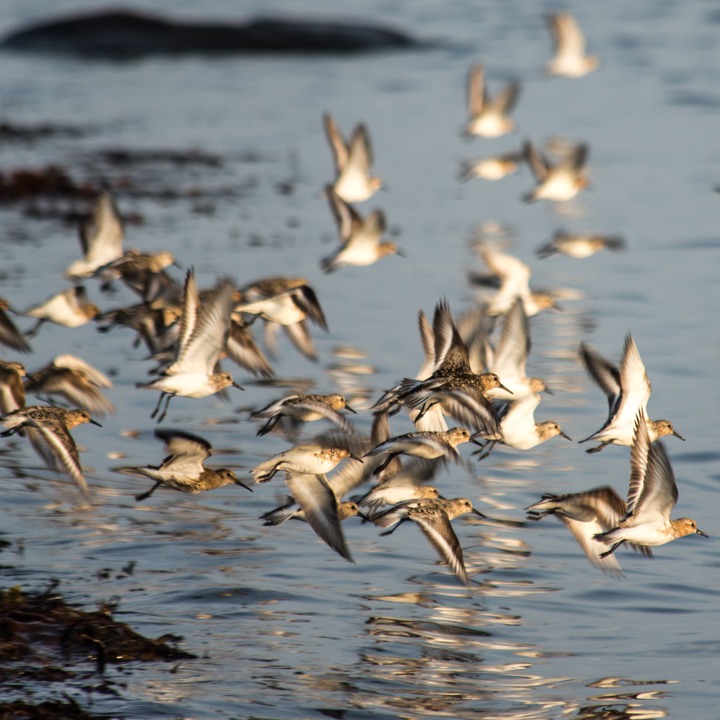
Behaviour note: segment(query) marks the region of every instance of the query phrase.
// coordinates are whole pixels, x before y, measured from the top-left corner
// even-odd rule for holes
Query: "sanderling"
[[[536,251],[538,256],[543,259],[556,254],[563,254],[576,259],[586,259],[602,249],[617,251],[625,249],[625,240],[619,236],[579,234],[572,234],[561,231],[557,231],[551,241],[541,247]]]
[[[42,324],[48,321],[71,328],[78,327],[88,322],[99,314],[99,308],[87,300],[86,293],[82,286],[74,286],[52,296],[39,305],[33,307],[21,314],[29,317],[38,318],[37,322],[30,330],[25,333],[26,337],[32,337],[37,334]]]
[[[608,444],[631,445],[635,435],[635,420],[640,410],[643,414],[652,440],[671,434],[683,440],[668,420],[653,421],[646,418],[647,406],[652,390],[644,365],[632,336],[627,334],[619,370],[595,351],[583,342],[580,346],[580,356],[589,373],[607,396],[609,405],[609,415],[603,426],[598,431],[578,442],[596,441],[601,444],[586,451],[592,453],[600,451]]]
[[[330,114],[326,113],[323,117],[325,131],[333,153],[336,174],[336,178],[333,184],[334,191],[346,202],[361,202],[371,197],[383,184],[381,178],[370,176],[370,168],[373,161],[372,150],[368,131],[365,124],[361,123],[356,126],[348,144],[343,138]]]
[[[551,162],[545,155],[535,148],[530,141],[526,141],[523,147],[523,152],[536,180],[536,187],[531,191],[525,194],[522,199],[526,202],[532,202],[540,200],[546,200],[554,202],[563,202],[568,201],[575,197],[581,190],[589,185],[586,166],[589,149],[588,145],[584,143],[576,145],[572,151],[555,163]]]
[[[160,391],[161,395],[150,418],[158,417],[158,423],[163,420],[167,412],[170,400],[177,395],[185,397],[200,398],[208,396],[230,386],[242,389],[227,372],[216,372],[215,367],[225,344],[229,328],[234,288],[229,279],[221,280],[205,301],[201,303],[193,271],[189,270],[185,282],[180,334],[174,361],[162,371],[162,376],[148,384],[139,384],[138,387]],[[165,406],[161,413],[164,400]]]
[[[476,178],[491,181],[499,180],[517,171],[524,159],[522,153],[518,152],[512,152],[499,155],[487,157],[472,161],[467,161],[463,162],[459,175],[459,179],[464,181],[472,178]]]
[[[688,518],[670,519],[670,514],[678,499],[678,491],[671,465],[662,442],[653,444],[643,410],[638,413],[635,425],[636,435],[630,453],[631,469],[626,514],[614,528],[594,535],[595,539],[610,548],[600,556],[609,557],[624,541],[647,547],[661,545],[689,534],[707,535],[698,528],[695,520]]]
[[[604,572],[614,575],[623,575],[615,555],[603,556],[602,545],[595,540],[595,535],[608,531],[616,527],[627,511],[626,502],[610,486],[603,486],[586,491],[563,495],[543,494],[541,500],[525,509],[529,520],[537,521],[548,515],[553,515],[564,523],[580,546],[590,562]],[[630,544],[633,548],[647,555],[652,554],[648,547]]]
[[[487,440],[489,444],[479,451],[481,459],[488,456],[494,443],[500,443],[514,449],[525,450],[533,448],[551,438],[558,436],[571,440],[562,430],[559,424],[552,420],[541,422],[535,422],[534,412],[541,400],[541,396],[537,393],[531,393],[516,401],[509,402],[504,411],[500,413],[499,430],[497,434],[478,433],[477,437]]]
[[[338,228],[341,241],[340,247],[331,255],[321,260],[321,267],[325,272],[330,273],[344,266],[356,266],[361,267],[370,265],[389,254],[403,255],[393,241],[380,241],[386,230],[386,223],[384,213],[378,209],[364,218],[335,192],[330,185],[326,191]]]
[[[266,322],[265,340],[269,351],[275,354],[273,329],[281,325],[294,346],[306,357],[312,360],[318,360],[306,324],[307,318],[327,332],[326,319],[316,294],[305,278],[279,276],[267,278],[251,283],[236,291],[233,312],[234,318],[241,319],[243,315],[251,317],[250,322],[259,317]]]
[[[12,349],[22,352],[28,353],[32,352],[31,347],[22,333],[18,329],[7,314],[7,310],[20,314],[10,308],[8,301],[4,298],[0,298],[0,344],[4,345]]]
[[[487,392],[488,397],[494,400],[502,400],[516,402],[532,394],[547,391],[546,383],[542,379],[526,376],[526,365],[531,346],[528,320],[522,299],[518,297],[505,315],[500,338],[494,350],[486,349],[488,370],[502,378],[503,384],[509,391],[499,387],[491,389]]]
[[[290,519],[298,519],[306,521],[320,538],[330,547],[350,562],[354,561],[347,545],[340,523],[347,518],[359,515],[365,520],[365,516],[354,501],[342,501],[335,487],[322,475],[286,472],[286,485],[292,494],[284,505],[262,515],[265,525],[279,525]]]
[[[587,56],[585,50],[585,38],[576,20],[568,12],[555,12],[548,17],[548,25],[553,37],[555,47],[554,56],[546,66],[546,72],[550,74],[568,77],[581,77],[595,70],[599,65],[599,59],[594,56]]]
[[[263,483],[269,481],[277,472],[282,471],[286,473],[324,475],[334,469],[339,463],[349,458],[362,463],[362,458],[358,457],[353,450],[359,441],[348,434],[337,432],[330,432],[312,440],[305,441],[290,448],[265,460],[252,469],[251,473],[256,483]]]
[[[522,300],[526,316],[531,317],[548,308],[558,308],[552,293],[531,290],[529,283],[531,275],[530,267],[518,258],[498,250],[486,247],[481,249],[479,253],[490,273],[500,279],[500,285],[496,292],[488,301],[487,314],[491,316],[503,315],[509,311],[518,297]],[[483,278],[471,277],[471,281],[483,284]]]
[[[25,390],[23,379],[26,375],[26,371],[24,365],[18,362],[0,361],[0,412],[5,415],[25,407]]]
[[[94,414],[102,414],[114,412],[114,406],[103,394],[100,388],[112,388],[112,383],[107,376],[80,358],[70,354],[62,354],[57,356],[46,366],[28,374],[25,383],[25,391],[39,396],[59,394],[74,406],[84,409]]]
[[[124,236],[123,223],[112,194],[109,190],[105,190],[95,200],[90,217],[80,225],[80,239],[84,258],[73,262],[66,272],[66,277],[71,280],[75,280],[90,277],[102,266],[122,256],[122,248]]]
[[[515,82],[508,83],[492,100],[487,91],[484,67],[479,64],[473,64],[468,77],[468,109],[470,117],[465,130],[467,135],[476,135],[488,138],[495,138],[510,132],[514,129],[514,122],[509,116],[516,102],[520,88],[519,83]]]

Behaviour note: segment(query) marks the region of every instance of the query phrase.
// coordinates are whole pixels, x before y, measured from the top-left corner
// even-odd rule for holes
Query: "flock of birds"
[[[527,376],[531,317],[556,304],[552,295],[530,290],[530,268],[512,255],[486,246],[481,254],[497,289],[463,316],[454,317],[446,300],[438,300],[431,320],[420,311],[419,327],[425,358],[422,368],[383,393],[370,408],[373,418],[370,435],[362,434],[349,419],[355,412],[340,394],[288,394],[251,413],[250,418],[261,422],[257,436],[280,432],[294,445],[263,461],[249,472],[255,486],[282,474],[290,495],[285,503],[261,517],[267,526],[301,518],[340,556],[353,560],[340,523],[354,515],[390,534],[405,522],[414,522],[461,581],[469,584],[461,546],[450,521],[468,512],[484,517],[468,498],[444,498],[432,481],[445,462],[468,464],[457,449],[462,444],[476,445],[477,460],[487,458],[498,443],[524,452],[557,436],[570,440],[556,421],[535,422],[535,412],[547,387],[543,379]],[[83,258],[72,263],[65,274],[72,286],[22,313],[0,300],[0,343],[19,352],[31,352],[29,341],[46,321],[73,328],[93,320],[106,332],[117,326],[131,328],[157,364],[152,381],[137,386],[160,394],[151,417],[161,424],[174,397],[202,398],[241,386],[219,364],[227,358],[255,376],[272,378],[272,365],[252,335],[254,322],[264,323],[266,348],[271,351],[281,328],[304,357],[317,359],[308,323],[328,329],[315,289],[304,279],[279,275],[239,287],[229,278],[219,278],[211,289],[199,290],[193,270],[187,271],[182,286],[166,270],[176,262],[171,252],[146,253],[124,249],[124,225],[111,191],[101,193],[80,230]],[[691,533],[704,535],[693,520],[669,518],[679,496],[669,459],[659,437],[678,434],[668,420],[651,420],[646,411],[652,388],[635,342],[628,333],[618,368],[583,342],[579,357],[608,399],[609,413],[599,430],[583,440],[599,443],[587,452],[597,452],[611,444],[629,446],[631,468],[627,501],[607,486],[567,495],[546,495],[526,510],[529,520],[554,515],[567,526],[590,561],[606,573],[621,574],[614,552],[624,543],[650,557],[652,548]],[[112,385],[105,375],[78,357],[62,353],[46,366],[29,374],[20,362],[0,360],[0,436],[25,435],[50,469],[69,474],[88,502],[91,496],[70,430],[114,409],[101,390]],[[323,122],[335,163],[336,177],[324,190],[338,228],[340,247],[320,264],[328,273],[348,265],[367,266],[400,249],[384,239],[385,218],[379,210],[364,219],[352,205],[369,199],[383,184],[371,174],[372,154],[367,126],[359,124],[346,142],[329,113]],[[184,430],[156,429],[155,436],[165,444],[166,458],[157,466],[117,468],[119,472],[152,480],[153,487],[135,497],[141,502],[161,486],[194,494],[233,483],[252,490],[232,469],[204,466],[213,449],[205,439]],[[527,141],[521,152],[468,164],[461,175],[497,181],[523,161],[531,167],[538,184],[524,199],[566,202],[587,186],[587,145],[554,147],[561,158],[554,163]],[[475,64],[470,71],[468,134],[494,138],[514,129],[510,113],[520,91],[517,83],[508,84],[493,100],[488,95],[483,67]],[[586,55],[584,37],[571,15],[557,12],[551,19],[557,50],[546,69],[550,74],[579,77],[597,68],[598,59]],[[582,259],[601,249],[621,249],[622,238],[560,234],[537,252],[543,258],[558,252]],[[82,282],[96,278],[104,291],[119,280],[140,297],[137,304],[103,312],[88,300]],[[390,418],[406,412],[416,430],[402,435],[391,434]],[[331,429],[313,438],[300,437],[306,423],[329,421]],[[36,324],[24,334],[14,325],[8,312],[36,319]],[[54,400],[42,405],[26,405],[26,393]]]

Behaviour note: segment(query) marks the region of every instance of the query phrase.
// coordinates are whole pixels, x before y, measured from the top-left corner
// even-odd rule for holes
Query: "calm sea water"
[[[448,41],[435,50],[342,57],[153,58],[121,65],[3,54],[3,119],[18,123],[61,123],[88,128],[83,138],[62,137],[3,146],[3,167],[63,164],[77,178],[113,177],[122,213],[145,218],[127,229],[127,246],[172,250],[184,267],[195,267],[202,286],[229,272],[240,284],[271,274],[307,275],[328,316],[329,335],[312,329],[321,362],[312,365],[283,342],[275,367],[280,378],[309,382],[320,392],[342,391],[364,408],[400,378],[414,374],[422,358],[416,323],[418,309],[430,313],[441,296],[459,313],[475,301],[466,273],[483,268],[473,249],[478,234],[502,227],[509,249],[531,265],[536,285],[565,290],[564,310],[533,318],[530,369],[555,389],[538,408],[538,419],[554,418],[576,440],[594,432],[604,419],[605,400],[575,359],[581,339],[617,360],[627,331],[633,333],[653,382],[652,417],[669,417],[688,442],[666,442],[681,491],[676,514],[694,517],[712,539],[690,537],[657,550],[654,562],[623,553],[624,580],[608,578],[591,568],[565,529],[552,519],[526,526],[523,509],[548,491],[577,491],[608,483],[624,494],[629,473],[628,450],[613,447],[594,457],[559,437],[528,453],[497,450],[471,474],[454,465],[438,481],[445,495],[468,497],[493,520],[459,519],[455,523],[474,583],[472,592],[460,586],[413,526],[386,537],[352,519],[344,527],[357,564],[345,563],[300,524],[265,529],[258,519],[285,490],[280,478],[250,494],[232,486],[196,498],[161,491],[141,505],[132,499],[144,483],[112,472],[116,465],[158,463],[162,456],[149,416],[157,395],[134,390],[150,366],[125,330],[43,328],[25,365],[36,369],[59,352],[74,352],[114,377],[117,414],[75,431],[96,501],[91,511],[78,510],[73,485],[42,471],[28,448],[5,441],[2,536],[13,543],[2,555],[3,585],[40,588],[56,577],[67,599],[89,607],[118,596],[118,617],[150,637],[175,632],[200,660],[108,669],[119,695],[87,697],[71,686],[62,689],[97,711],[126,718],[348,718],[714,718],[720,701],[716,665],[720,639],[717,537],[719,355],[716,280],[720,266],[718,223],[720,76],[716,53],[720,17],[713,2],[569,4],[604,64],[582,80],[547,79],[540,72],[551,51],[542,15],[556,7],[548,3],[373,1],[369,3],[273,2],[276,11],[324,17],[331,13],[387,22],[422,36]],[[376,155],[375,169],[388,185],[362,208],[382,207],[406,256],[324,277],[318,261],[335,247],[335,227],[320,190],[333,175],[320,115],[329,110],[345,133],[359,120],[368,122]],[[533,181],[526,169],[498,183],[456,181],[460,161],[517,148],[525,137],[541,143],[554,135],[590,143],[591,190],[564,207],[519,202]],[[24,308],[66,286],[61,273],[80,254],[74,226],[27,217],[12,205],[0,209],[3,231],[0,294]],[[242,473],[287,445],[280,437],[257,438],[246,413],[281,395],[283,388],[258,386],[237,370],[246,391],[222,400],[175,400],[165,425],[200,433],[216,446],[215,461]],[[466,74],[472,61],[485,62],[492,90],[511,77],[523,81],[515,133],[498,140],[463,141]],[[557,229],[622,233],[629,249],[577,261],[562,257],[539,261],[533,251]],[[201,150],[222,157],[220,167],[152,166],[121,171],[99,164],[97,152],[108,148]],[[97,2],[5,2],[0,32],[53,11],[97,6]],[[232,16],[223,2],[176,2],[174,12],[191,18]],[[104,310],[133,300],[124,290],[110,298],[87,286]],[[265,11],[267,3],[247,2],[242,12]],[[363,357],[349,360],[336,349],[350,346]],[[180,192],[178,200],[157,197],[167,187]],[[392,429],[404,433],[410,426],[398,417]],[[360,414],[356,424],[366,431],[371,416]]]

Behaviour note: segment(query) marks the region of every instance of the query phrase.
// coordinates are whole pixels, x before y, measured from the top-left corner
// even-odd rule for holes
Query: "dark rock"
[[[416,48],[425,45],[406,34],[381,25],[355,23],[347,21],[330,21],[270,18],[253,20],[245,24],[219,23],[178,22],[137,12],[120,10],[107,12],[80,14],[66,18],[39,23],[12,33],[2,40],[0,47],[9,50],[48,53],[62,53],[109,59],[130,59],[149,54],[201,53],[205,54],[274,52],[319,53],[345,53],[389,49]]]

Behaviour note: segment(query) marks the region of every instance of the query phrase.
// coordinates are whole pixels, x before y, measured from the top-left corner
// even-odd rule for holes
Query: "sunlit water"
[[[306,275],[327,313],[330,334],[312,329],[321,362],[312,365],[282,341],[277,377],[311,381],[318,392],[344,391],[364,408],[401,377],[414,375],[422,358],[415,317],[446,296],[457,314],[475,301],[466,273],[483,268],[473,249],[479,228],[500,224],[508,234],[510,250],[532,265],[534,284],[568,291],[562,310],[532,319],[531,374],[546,378],[556,394],[544,398],[536,417],[556,419],[575,440],[589,435],[603,422],[606,402],[575,358],[581,339],[616,361],[626,333],[632,331],[653,382],[652,417],[669,417],[688,441],[667,440],[681,495],[675,514],[693,516],[712,539],[690,537],[657,550],[654,562],[623,553],[624,581],[606,577],[591,568],[560,522],[523,523],[524,509],[546,491],[578,491],[608,483],[624,495],[629,472],[627,449],[613,447],[593,456],[559,437],[525,454],[498,449],[471,474],[455,465],[438,479],[444,495],[470,497],[492,520],[463,517],[454,522],[474,586],[467,592],[441,564],[416,527],[403,526],[389,538],[351,518],[344,527],[357,564],[339,559],[301,523],[266,529],[258,519],[285,490],[280,477],[250,493],[231,486],[195,498],[161,490],[141,505],[132,499],[144,483],[112,472],[116,465],[158,463],[162,456],[149,416],[157,394],[134,389],[151,367],[126,330],[43,328],[25,365],[38,368],[59,352],[74,352],[114,377],[117,414],[74,431],[95,499],[93,510],[78,510],[74,486],[47,473],[24,444],[4,441],[3,537],[13,543],[2,555],[4,585],[40,588],[56,577],[67,599],[88,606],[118,596],[118,617],[150,637],[174,632],[200,660],[107,670],[118,683],[118,697],[71,695],[101,711],[129,718],[432,717],[496,718],[715,717],[719,699],[716,666],[720,640],[716,502],[718,397],[717,280],[720,261],[717,133],[720,98],[716,40],[720,19],[712,2],[571,4],[603,66],[582,80],[547,79],[540,72],[551,51],[542,13],[555,8],[547,3],[375,2],[343,4],[342,15],[386,21],[419,35],[448,41],[435,50],[342,57],[154,58],[120,65],[3,54],[3,118],[15,123],[67,123],[89,129],[83,138],[56,138],[3,146],[3,167],[63,164],[78,178],[113,177],[122,213],[145,217],[127,228],[127,247],[173,250],[184,267],[194,266],[202,286],[227,273],[241,284],[271,274]],[[324,277],[318,263],[335,245],[335,227],[320,190],[331,177],[331,159],[320,120],[330,110],[345,133],[361,119],[370,126],[378,172],[388,185],[362,208],[382,207],[406,256]],[[554,135],[590,142],[591,190],[563,207],[519,202],[533,182],[527,169],[498,183],[456,181],[461,161],[517,148],[525,137],[541,143]],[[64,287],[63,271],[80,253],[75,227],[26,217],[14,206],[3,207],[2,295],[24,308]],[[258,437],[246,413],[283,394],[283,387],[256,386],[244,371],[233,369],[246,391],[222,400],[175,400],[165,424],[205,435],[217,449],[213,460],[243,473],[287,444],[279,436]],[[472,61],[485,62],[492,89],[513,77],[524,83],[515,115],[520,130],[499,140],[463,140],[466,74]],[[117,180],[123,172],[98,165],[96,150],[197,148],[222,157],[222,166],[129,168],[127,191]],[[629,250],[578,261],[560,257],[539,261],[533,251],[558,228],[623,234]],[[97,4],[6,2],[2,31],[51,10]],[[229,16],[224,2],[173,4],[188,16]],[[124,289],[107,298],[89,283],[89,293],[105,310],[134,300]],[[284,2],[274,8],[325,17],[330,4]],[[335,356],[341,345],[361,350],[361,361]],[[159,200],[158,189],[176,188],[181,199]],[[398,416],[392,430],[406,433],[410,424]],[[360,414],[356,424],[367,431],[371,416]],[[248,13],[266,3],[244,3]]]

